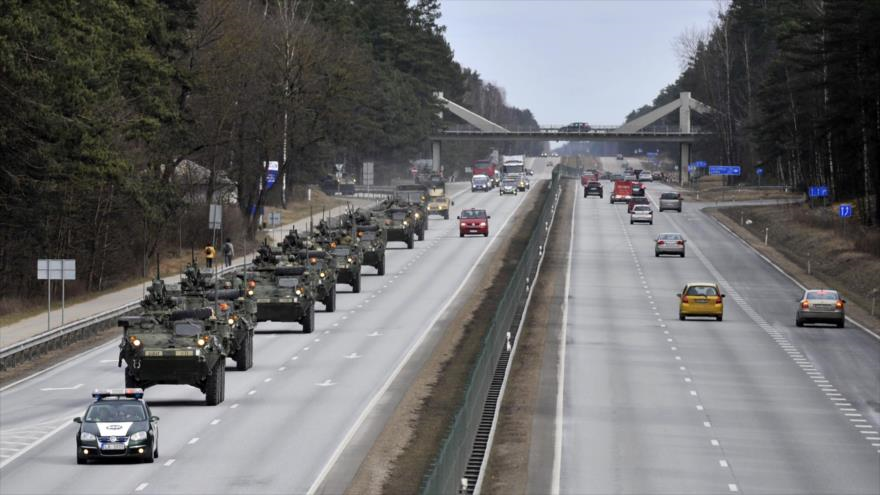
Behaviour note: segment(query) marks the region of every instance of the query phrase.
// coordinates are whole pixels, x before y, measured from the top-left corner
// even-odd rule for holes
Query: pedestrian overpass
[[[684,184],[688,178],[687,164],[690,163],[690,147],[695,140],[710,133],[691,126],[691,110],[703,114],[712,113],[712,108],[692,98],[690,92],[682,92],[678,98],[620,126],[596,126],[587,131],[572,131],[559,127],[552,127],[525,129],[507,129],[445,98],[441,92],[435,94],[446,110],[464,120],[470,127],[462,129],[444,129],[430,136],[432,143],[432,157],[435,164],[440,164],[441,145],[442,141],[464,140],[475,141],[479,140],[492,141],[504,140],[518,141],[596,141],[678,143],[680,151],[679,174],[681,183]],[[659,128],[653,125],[660,119],[677,111],[679,112],[679,123],[677,127],[669,127]]]

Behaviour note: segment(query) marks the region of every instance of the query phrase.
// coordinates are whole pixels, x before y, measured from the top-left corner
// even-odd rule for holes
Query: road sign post
[[[39,259],[37,267],[37,276],[38,280],[47,280],[47,330],[51,330],[51,280],[61,280],[62,286],[61,319],[61,324],[64,325],[65,295],[65,280],[75,280],[76,264],[74,259]]]
[[[853,212],[853,208],[851,204],[841,204],[839,207],[839,215],[841,218],[844,237],[846,234],[846,219],[852,216]]]

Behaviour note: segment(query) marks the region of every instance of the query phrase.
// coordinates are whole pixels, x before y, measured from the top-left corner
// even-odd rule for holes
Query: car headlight
[[[409,225],[408,221],[404,221],[402,222],[403,226],[407,226]]]
[[[248,296],[252,296],[254,295],[254,291],[252,290],[248,290],[247,293]]]
[[[200,337],[201,338],[198,338],[196,342],[197,346],[202,347],[206,344],[206,340],[204,338]]]
[[[230,317],[227,321],[228,324],[230,325],[234,325],[235,323],[235,319],[231,318]]]
[[[146,440],[147,436],[147,432],[145,431],[139,431],[134,433],[130,436],[130,440],[133,441],[139,441]]]
[[[296,295],[301,296],[303,294],[303,290],[299,288],[298,287],[295,291]]]
[[[324,278],[326,277],[326,273],[322,271],[319,274],[320,278]]]
[[[97,439],[95,435],[91,433],[84,431],[80,433],[80,440],[83,441],[96,441]]]
[[[350,256],[346,258],[348,263],[352,263],[353,261],[352,256],[351,258]]]
[[[419,219],[420,217],[420,213],[415,213],[415,215],[414,215],[416,219]]]

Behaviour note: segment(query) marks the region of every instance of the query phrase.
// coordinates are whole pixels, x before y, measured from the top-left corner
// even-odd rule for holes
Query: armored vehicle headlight
[[[203,347],[206,343],[206,342],[205,338],[201,337],[199,337],[196,342],[199,347]]]
[[[248,296],[252,296],[254,295],[254,291],[252,290],[248,290],[247,293]]]
[[[404,226],[408,226],[409,225],[408,221],[404,220],[403,223]]]
[[[325,278],[326,274],[324,271],[321,271],[319,274],[320,278]]]
[[[234,325],[235,323],[235,319],[233,318],[229,318],[227,321],[228,324],[230,325]]]
[[[414,215],[416,219],[419,219],[420,217],[420,213],[416,212],[418,213],[414,213],[416,214]]]
[[[353,262],[353,258],[351,256],[347,257],[347,259],[348,264]]]
[[[313,257],[309,260],[312,265],[313,265],[317,263],[317,258]]]
[[[147,436],[147,435],[146,431],[140,431],[133,433],[130,437],[131,442],[132,441],[139,441],[146,440]]]
[[[96,436],[92,433],[86,432],[81,432],[80,435],[80,440],[83,441],[94,441],[96,440]]]
[[[303,295],[303,290],[300,288],[296,288],[295,291],[296,295],[301,296]]]
[[[136,347],[137,347],[141,346],[141,342],[139,339],[135,339],[132,341],[132,345]]]

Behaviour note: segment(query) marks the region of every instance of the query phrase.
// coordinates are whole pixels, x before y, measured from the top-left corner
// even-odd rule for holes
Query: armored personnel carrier
[[[415,222],[410,209],[403,207],[392,207],[385,210],[384,230],[386,231],[386,238],[387,242],[404,242],[409,250],[414,247]]]
[[[264,245],[259,249],[252,266],[245,276],[257,302],[257,321],[297,322],[301,324],[305,333],[311,333],[314,329],[314,304],[317,293],[316,286],[306,267],[290,262],[290,256],[282,253],[280,248],[274,248]]]
[[[411,184],[409,185],[400,185],[396,186],[395,196],[394,201],[398,207],[404,207],[410,209],[414,224],[414,232],[418,236],[418,240],[423,241],[425,237],[425,233],[428,229],[428,190],[426,186],[419,184]]]
[[[387,231],[380,225],[372,224],[356,226],[356,230],[357,242],[363,253],[362,265],[371,266],[375,268],[380,276],[385,274],[385,251],[387,240]]]
[[[304,275],[311,275],[314,286],[315,294],[315,299],[323,303],[327,312],[334,312],[336,307],[336,292],[337,274],[336,261],[335,257],[326,251],[322,250],[310,250],[308,251],[300,251],[297,255],[296,263],[301,263],[304,269]]]
[[[217,304],[217,309],[209,307],[194,309],[171,309],[174,304],[160,279],[150,289],[149,301],[145,299],[145,313],[141,316],[123,316],[117,321],[123,330],[118,366],[125,360],[125,384],[127,388],[145,388],[159,384],[180,384],[193,386],[205,393],[207,405],[215,405],[224,401],[226,357],[230,356],[231,342],[235,341],[236,321],[230,305],[226,303]]]

